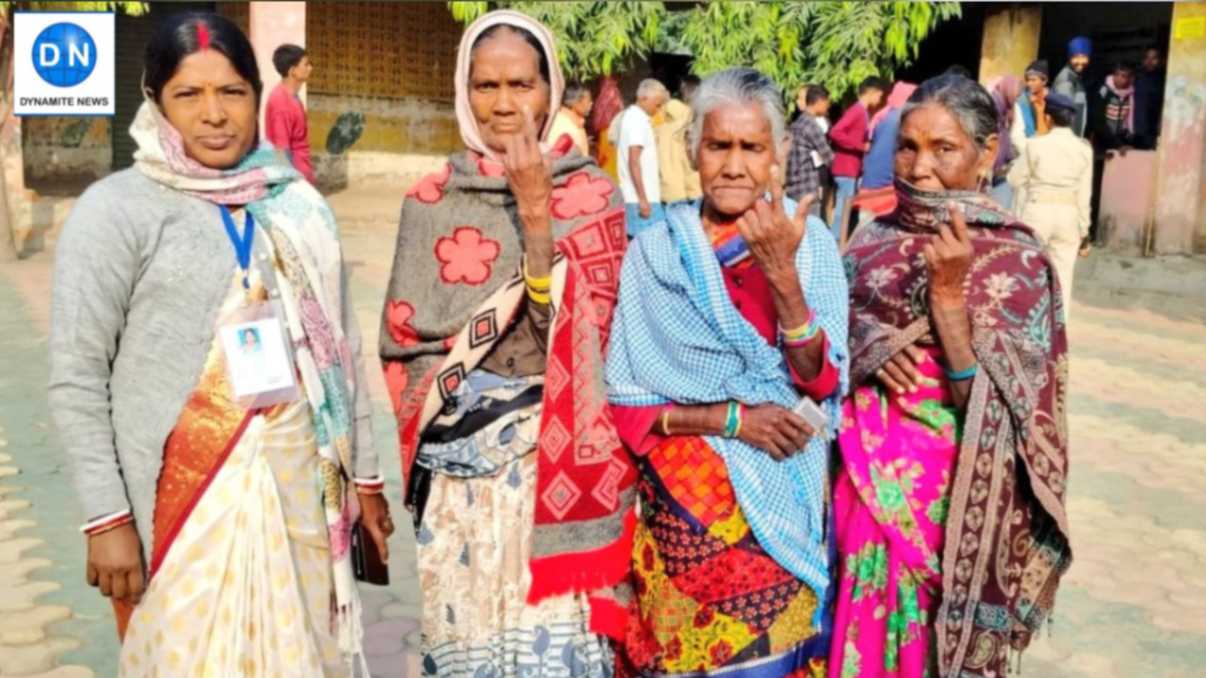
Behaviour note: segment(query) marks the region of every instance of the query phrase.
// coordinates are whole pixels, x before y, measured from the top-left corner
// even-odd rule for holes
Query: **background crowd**
[[[1078,37],[1068,43],[1067,61],[1052,80],[1048,61],[1037,60],[1021,74],[1003,76],[986,85],[998,108],[1001,144],[991,172],[983,178],[997,202],[1022,217],[1031,202],[1042,205],[1031,209],[1032,225],[1040,228],[1065,281],[1065,292],[1070,294],[1076,251],[1084,257],[1094,242],[1104,164],[1116,154],[1154,149],[1159,139],[1164,76],[1162,51],[1155,47],[1145,49],[1141,64],[1114,63],[1100,82],[1088,81],[1093,48],[1088,38]],[[871,76],[860,82],[855,99],[839,111],[824,85],[806,85],[797,90],[785,180],[789,198],[816,197],[809,208],[827,222],[839,243],[844,243],[856,226],[895,208],[893,166],[900,111],[917,84]],[[639,83],[634,103],[625,107],[614,80],[605,80],[596,103],[581,85],[572,84],[557,116],[557,131],[573,133],[579,148],[589,148],[602,167],[621,184],[631,237],[662,216],[664,206],[700,197],[697,173],[688,160],[686,134],[690,121],[689,107],[699,79],[686,75],[674,94],[655,78]],[[1041,140],[1028,155],[1027,148],[1056,129],[1054,138]],[[968,75],[956,65],[947,72]]]

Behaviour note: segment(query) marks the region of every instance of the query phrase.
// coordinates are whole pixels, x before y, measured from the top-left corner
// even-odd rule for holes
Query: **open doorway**
[[[1067,43],[1075,36],[1086,36],[1093,42],[1093,53],[1086,81],[1091,85],[1099,85],[1109,73],[1111,65],[1120,61],[1138,65],[1142,59],[1144,50],[1150,46],[1159,47],[1163,56],[1167,57],[1173,6],[1172,2],[1130,3],[1096,2],[1044,3],[1038,56],[1049,61],[1053,77],[1067,61]]]

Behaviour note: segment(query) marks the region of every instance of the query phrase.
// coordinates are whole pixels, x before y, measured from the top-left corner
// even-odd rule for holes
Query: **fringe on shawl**
[[[616,586],[626,580],[631,569],[632,548],[636,523],[634,507],[626,506],[621,535],[617,540],[600,548],[584,552],[566,553],[540,558],[532,558],[529,563],[532,581],[527,600],[528,604],[535,604],[547,598],[573,592],[591,592]],[[591,614],[591,631],[619,639],[623,637],[628,615],[627,608],[613,599],[601,596],[590,596]]]

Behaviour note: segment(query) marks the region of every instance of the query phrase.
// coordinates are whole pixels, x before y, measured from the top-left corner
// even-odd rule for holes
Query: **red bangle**
[[[116,514],[93,520],[81,527],[81,532],[90,537],[104,533],[133,522],[133,517],[129,509]]]
[[[376,478],[366,479],[354,479],[354,483],[359,494],[372,495],[383,493],[385,485],[384,477],[378,476]]]

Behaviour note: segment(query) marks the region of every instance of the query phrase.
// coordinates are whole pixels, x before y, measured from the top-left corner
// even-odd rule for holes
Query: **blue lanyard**
[[[243,285],[245,289],[249,287],[248,272],[251,261],[251,255],[255,229],[253,216],[249,210],[245,212],[245,219],[244,232],[240,238],[235,222],[228,208],[224,205],[219,205],[226,232],[235,249],[236,256],[240,267],[243,272]]]

